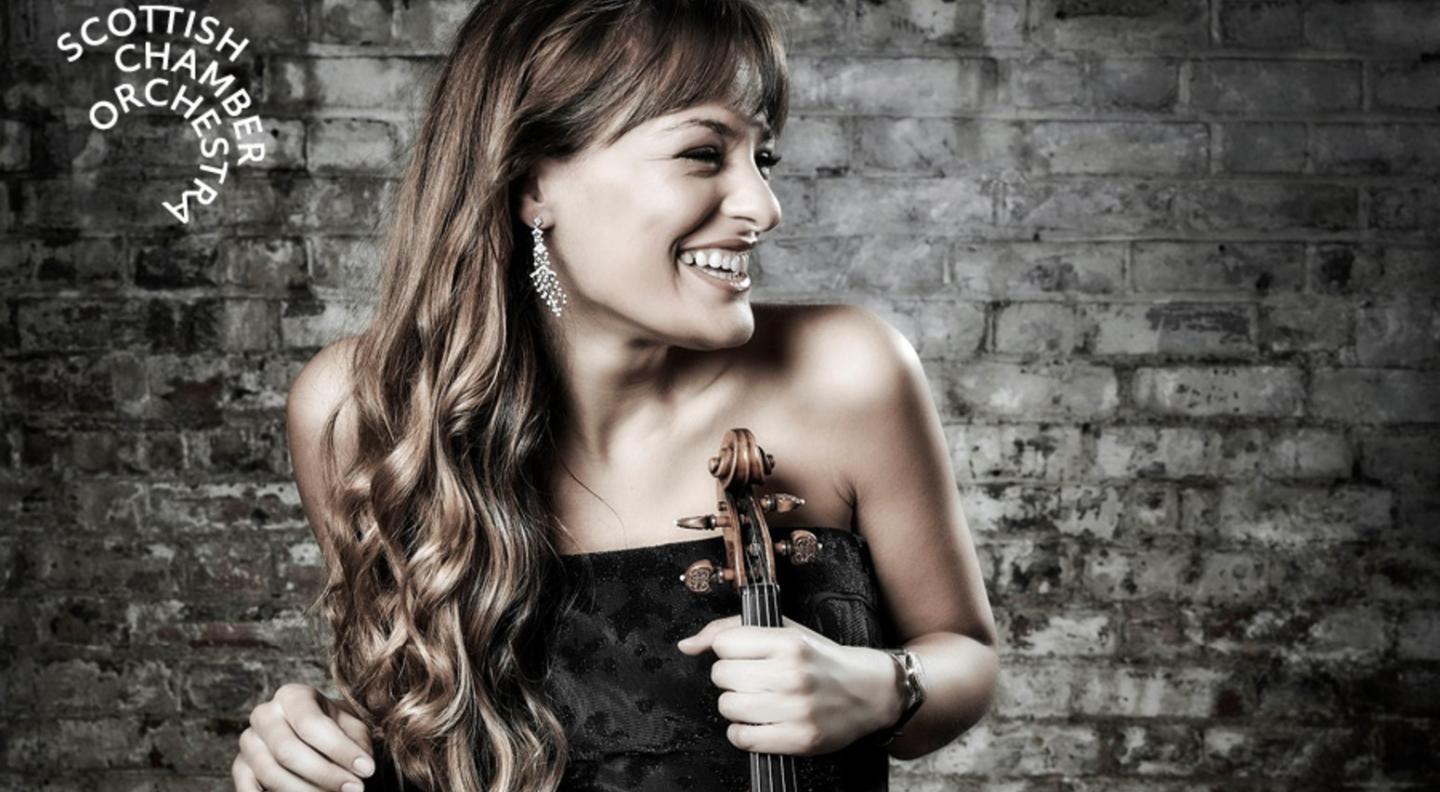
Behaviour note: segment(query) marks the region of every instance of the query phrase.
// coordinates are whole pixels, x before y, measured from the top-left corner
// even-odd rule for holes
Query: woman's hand
[[[281,686],[270,700],[255,707],[250,714],[250,726],[239,737],[240,753],[232,764],[232,779],[238,792],[315,792],[320,789],[338,792],[363,792],[362,777],[371,775],[375,768],[368,731],[364,724],[340,702],[333,701],[311,686],[290,683]]]
[[[712,648],[718,656],[711,668],[711,680],[722,689],[718,702],[719,712],[731,722],[726,737],[738,748],[759,753],[811,755],[830,753],[898,720],[901,707],[894,662],[885,652],[872,648],[840,644],[782,615],[781,628],[744,625],[740,615],[715,620],[677,645],[684,654],[696,654]]]

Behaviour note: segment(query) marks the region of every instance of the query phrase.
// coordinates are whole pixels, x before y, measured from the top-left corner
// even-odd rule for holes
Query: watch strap
[[[887,746],[902,733],[903,728],[925,700],[927,692],[921,664],[918,657],[913,651],[906,648],[884,649],[896,664],[898,681],[901,687],[902,712],[898,720],[888,728],[875,733],[871,743],[877,746]]]

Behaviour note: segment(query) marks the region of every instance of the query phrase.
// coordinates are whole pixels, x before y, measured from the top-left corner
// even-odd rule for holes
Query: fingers
[[[280,764],[281,757],[288,763],[294,760],[287,747],[279,758],[272,753],[252,727],[243,732],[240,739],[241,751],[241,759],[250,769],[259,789],[278,792],[324,792],[328,790],[340,790],[340,786],[318,786],[291,772]]]
[[[280,689],[272,700],[256,707],[251,714],[251,727],[242,737],[242,753],[260,783],[267,789],[318,789],[336,792],[358,792],[363,789],[362,777],[374,773],[374,763],[368,752],[353,740],[324,710],[328,706],[340,714],[329,700],[313,688],[300,685],[286,685]]]
[[[799,660],[808,646],[805,636],[799,631],[782,628],[751,625],[740,625],[715,632],[709,643],[709,647],[718,657],[733,659],[756,659],[786,655]]]
[[[375,767],[368,727],[346,707],[343,701],[335,701],[308,687],[309,696],[302,698],[303,713],[288,718],[294,730],[302,740],[339,765],[360,776],[367,777],[374,773]],[[311,711],[305,704],[316,704],[316,711]],[[287,707],[287,717],[291,713]]]
[[[730,722],[754,724],[771,724],[781,722],[804,722],[810,718],[809,702],[803,697],[770,693],[745,693],[734,691],[723,691],[717,698],[716,707],[720,714]]]
[[[805,669],[764,660],[721,658],[712,663],[709,674],[712,683],[720,689],[747,692],[775,692],[779,693],[809,690],[811,677]]]
[[[713,620],[691,635],[683,637],[675,645],[683,652],[687,654],[697,653],[705,650],[709,647],[715,633],[742,623],[738,615]]]
[[[366,758],[373,759],[373,750],[369,727],[344,706],[344,702],[337,702],[322,696],[334,709],[329,713],[341,730],[355,745]]]
[[[236,792],[262,792],[260,784],[249,764],[242,757],[237,755],[236,759],[232,762],[232,781]]]
[[[793,723],[779,723],[757,724],[732,722],[727,726],[726,735],[728,741],[737,748],[757,753],[805,756],[826,752],[820,742],[820,734],[817,729]]]

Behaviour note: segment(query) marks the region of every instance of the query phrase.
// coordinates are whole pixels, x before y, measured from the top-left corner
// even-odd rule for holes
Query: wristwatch
[[[883,650],[893,659],[897,667],[897,684],[901,686],[902,713],[897,721],[888,729],[877,732],[872,739],[872,744],[879,746],[887,746],[902,733],[902,729],[926,699],[926,683],[918,656],[911,650],[904,648],[887,649]]]

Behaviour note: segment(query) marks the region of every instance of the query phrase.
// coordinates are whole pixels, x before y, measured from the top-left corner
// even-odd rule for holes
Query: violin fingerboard
[[[783,626],[779,585],[771,583],[750,585],[741,590],[742,624],[749,625],[776,627]]]

